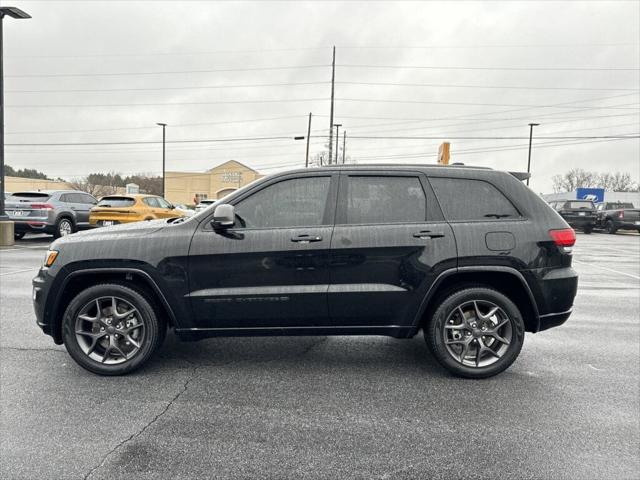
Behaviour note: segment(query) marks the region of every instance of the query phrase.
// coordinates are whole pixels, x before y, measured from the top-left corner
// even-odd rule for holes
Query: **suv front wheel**
[[[425,329],[425,339],[430,350],[436,359],[448,370],[455,375],[468,378],[486,378],[497,374],[508,368],[515,360],[519,354],[524,340],[524,324],[521,313],[514,303],[501,293],[489,288],[478,287],[462,289],[450,295],[439,305]]]
[[[72,358],[82,367],[94,373],[102,375],[120,375],[128,373],[139,368],[148,360],[161,344],[165,337],[166,329],[164,322],[157,316],[152,300],[148,299],[139,292],[121,284],[100,284],[88,288],[77,295],[70,303],[64,315],[62,329],[64,345]]]

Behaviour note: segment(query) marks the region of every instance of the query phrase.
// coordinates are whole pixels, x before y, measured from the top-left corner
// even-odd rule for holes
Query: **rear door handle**
[[[413,234],[413,237],[422,239],[431,238],[441,238],[445,236],[444,233],[440,232],[434,232],[426,230],[424,231],[417,232]]]
[[[315,236],[306,234],[303,234],[292,237],[291,240],[293,242],[304,243],[317,242],[322,241],[322,237],[320,236]]]

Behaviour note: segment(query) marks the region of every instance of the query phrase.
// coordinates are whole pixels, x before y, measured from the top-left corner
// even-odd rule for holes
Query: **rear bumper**
[[[571,314],[573,309],[570,310],[563,312],[540,315],[539,320],[539,327],[538,331],[543,331],[564,324]]]
[[[640,221],[614,221],[614,225],[616,229],[623,230],[636,230],[640,229]]]
[[[578,281],[578,274],[572,267],[564,267],[538,272],[535,275],[534,283],[530,285],[536,301],[539,314],[537,332],[563,324],[571,314],[574,300],[577,293]]]
[[[51,233],[54,227],[53,225],[43,221],[35,220],[14,220],[14,231],[17,233],[24,233],[34,232],[36,233],[40,232]]]
[[[575,217],[571,218],[565,218],[565,221],[573,228],[577,228],[582,229],[586,227],[594,227],[596,223],[595,217],[592,218],[588,217]]]

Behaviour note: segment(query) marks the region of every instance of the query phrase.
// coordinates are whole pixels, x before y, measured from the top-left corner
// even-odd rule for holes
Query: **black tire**
[[[454,375],[461,377],[478,379],[491,377],[500,373],[509,367],[517,358],[523,345],[525,328],[522,316],[516,305],[505,295],[493,289],[484,287],[473,287],[462,289],[448,295],[443,300],[436,309],[424,330],[425,340],[432,354],[441,365]],[[492,303],[504,312],[509,322],[511,339],[501,357],[488,366],[471,366],[465,365],[455,358],[449,352],[445,343],[445,323],[460,305],[464,305],[474,301]]]
[[[605,226],[605,230],[610,234],[616,234],[617,230],[612,220],[607,220]]]
[[[62,335],[64,344],[69,354],[79,365],[92,373],[109,376],[124,375],[132,372],[143,366],[161,345],[166,335],[166,325],[163,318],[158,316],[159,310],[153,300],[142,292],[120,284],[98,284],[82,291],[70,302],[64,314],[62,328]],[[141,338],[139,348],[135,354],[121,363],[111,364],[100,362],[88,355],[80,345],[76,333],[76,318],[86,306],[97,300],[106,297],[116,297],[128,303],[138,311],[141,317],[140,321],[144,324],[144,334]]]
[[[53,234],[55,238],[59,238],[68,234],[74,233],[76,230],[74,223],[70,218],[66,217],[62,217],[57,220],[54,230]]]
[[[19,240],[23,238],[24,237],[26,232],[15,232],[14,235],[15,240]]]
[[[583,232],[586,234],[591,234],[593,230],[593,227],[591,226],[586,226],[585,228],[584,226]]]

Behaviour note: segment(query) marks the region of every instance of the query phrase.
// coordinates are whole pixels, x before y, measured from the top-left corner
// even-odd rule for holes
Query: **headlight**
[[[51,267],[55,261],[59,253],[58,251],[54,250],[48,250],[45,259],[44,266],[47,267]]]

